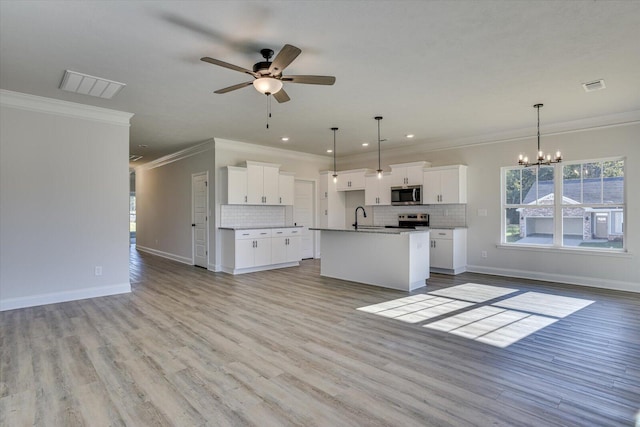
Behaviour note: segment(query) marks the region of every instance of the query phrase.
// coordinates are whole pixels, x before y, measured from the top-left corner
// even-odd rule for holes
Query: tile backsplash
[[[286,222],[286,210],[284,206],[238,205],[221,205],[221,210],[220,227],[274,227],[285,226]]]
[[[392,225],[397,225],[398,219],[398,214],[409,213],[425,213],[429,214],[430,228],[445,227],[466,227],[466,204],[449,204],[447,205],[429,205],[407,206],[373,206],[373,224],[377,226]]]

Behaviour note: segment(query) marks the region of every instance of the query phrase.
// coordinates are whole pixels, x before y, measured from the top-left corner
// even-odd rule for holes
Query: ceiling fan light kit
[[[271,95],[275,94],[281,90],[283,86],[283,82],[279,80],[272,77],[261,77],[253,80],[253,85],[257,91],[263,94],[267,95]]]
[[[537,149],[538,149],[536,162],[530,162],[528,156],[521,154],[519,155],[518,164],[525,167],[547,165],[554,163],[558,163],[562,162],[562,155],[560,151],[557,151],[554,158],[552,160],[551,154],[544,154],[540,147],[540,109],[544,105],[540,103],[533,106],[537,111]]]

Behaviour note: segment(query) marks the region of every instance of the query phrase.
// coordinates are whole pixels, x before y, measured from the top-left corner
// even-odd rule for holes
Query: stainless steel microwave
[[[418,185],[413,186],[395,187],[391,187],[391,205],[418,205],[422,204],[422,186]]]

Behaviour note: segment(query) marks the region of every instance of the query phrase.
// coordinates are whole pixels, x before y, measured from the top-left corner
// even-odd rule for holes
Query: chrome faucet
[[[360,208],[361,209],[363,213],[363,217],[365,218],[367,217],[365,209],[361,206],[358,206],[355,210],[355,222],[353,225],[357,231],[358,227],[357,213]]]

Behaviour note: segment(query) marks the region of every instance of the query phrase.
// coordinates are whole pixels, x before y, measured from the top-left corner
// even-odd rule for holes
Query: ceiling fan
[[[262,49],[260,52],[265,61],[257,62],[253,67],[253,71],[223,61],[208,57],[201,58],[202,61],[254,76],[254,80],[238,84],[217,90],[213,93],[222,94],[252,85],[260,92],[267,95],[272,95],[280,103],[286,102],[290,100],[288,95],[283,88],[283,82],[322,85],[333,85],[335,82],[335,76],[301,75],[282,76],[282,71],[293,62],[293,61],[302,51],[298,48],[286,43],[271,63],[269,60],[273,56],[274,51],[270,49]]]

